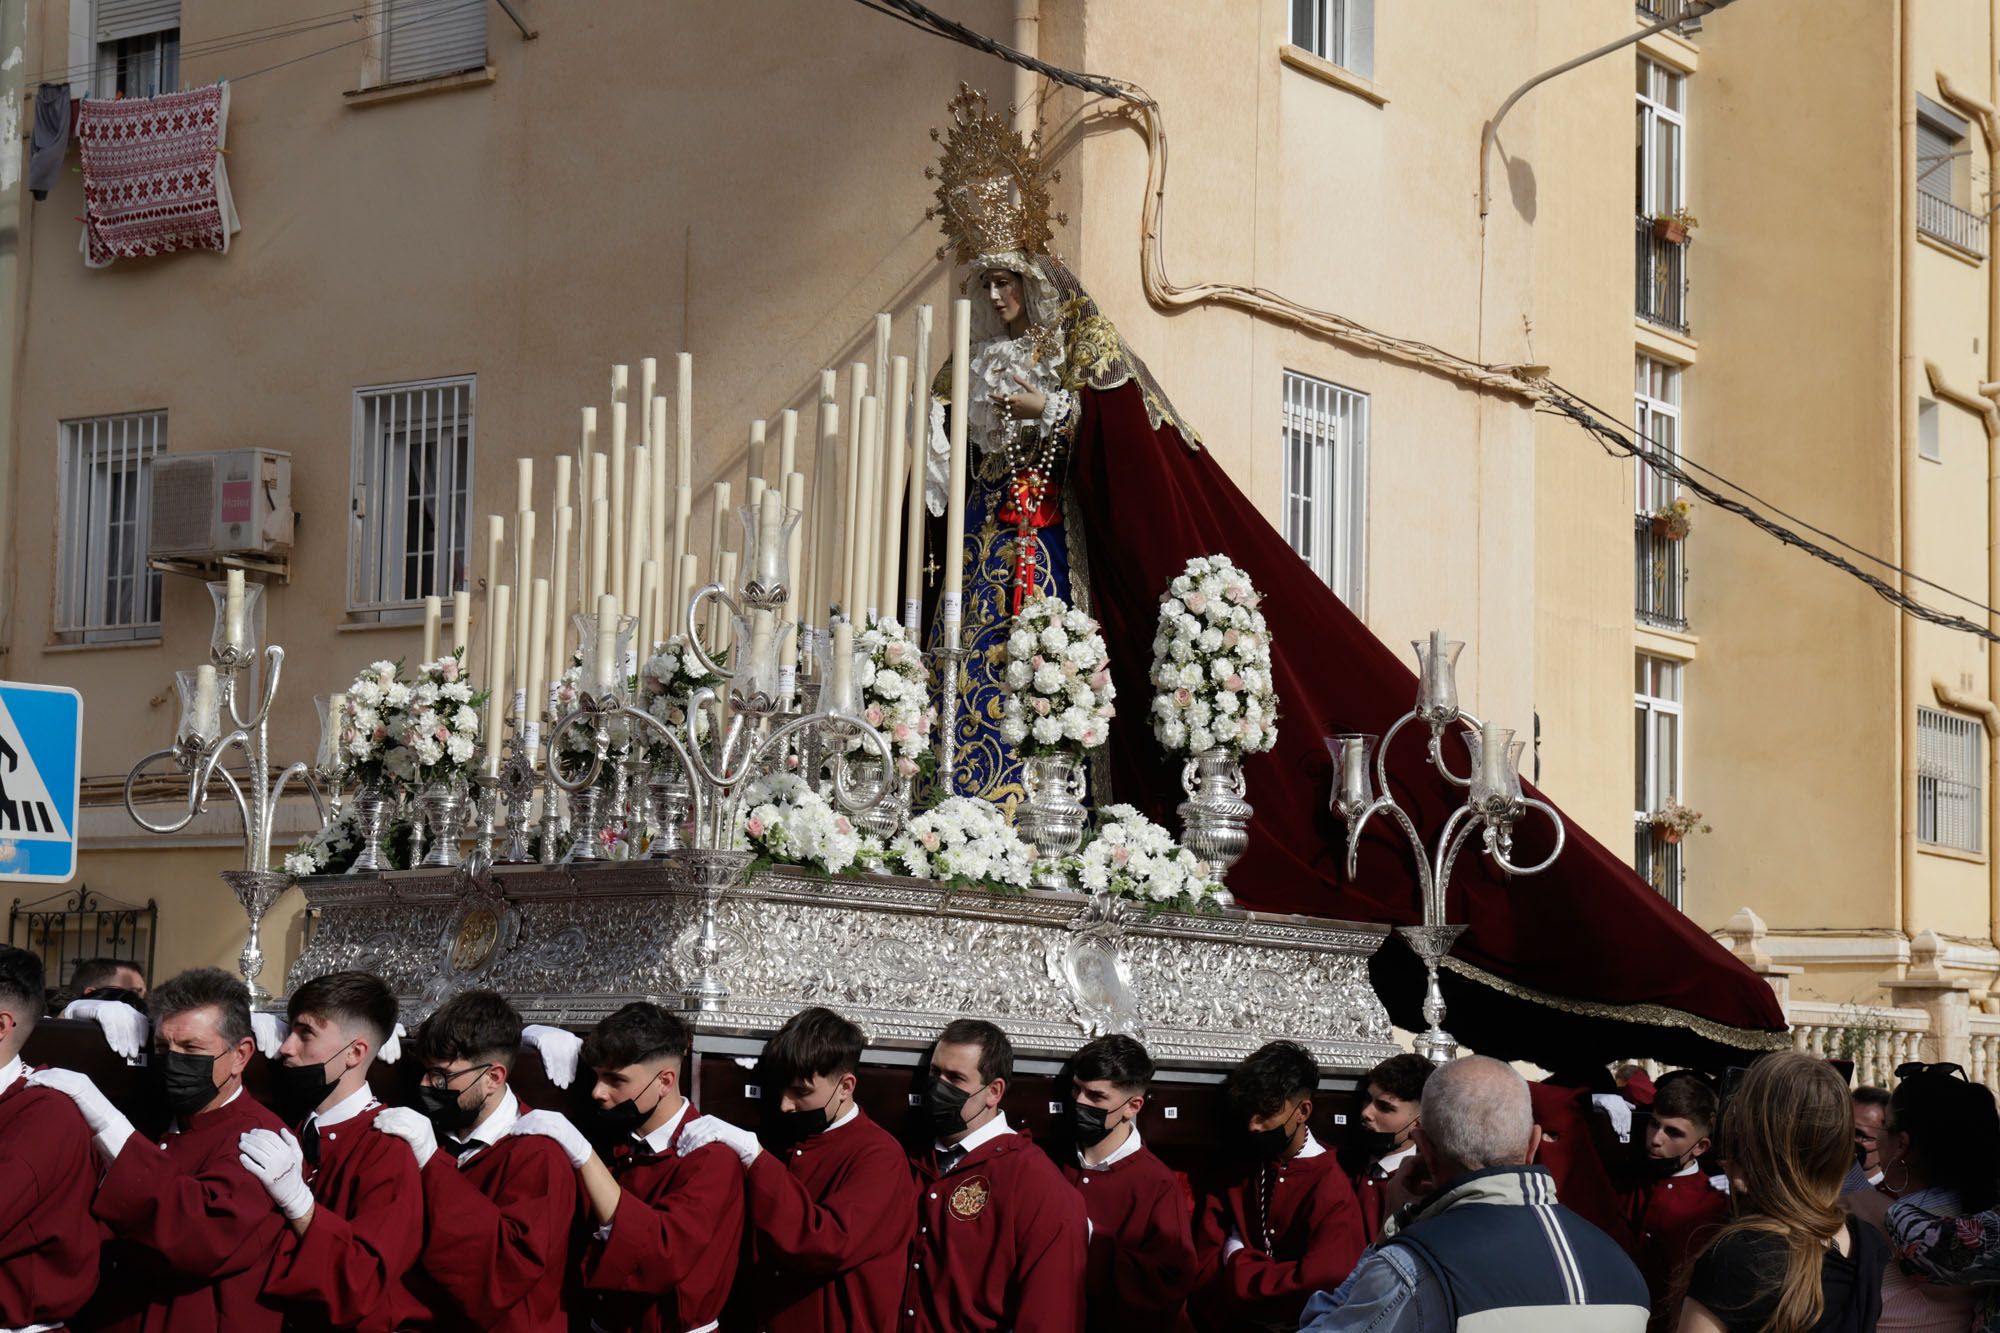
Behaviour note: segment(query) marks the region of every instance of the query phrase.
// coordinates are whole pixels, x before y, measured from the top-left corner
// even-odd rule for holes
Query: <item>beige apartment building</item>
[[[313,695],[338,688],[366,661],[415,654],[420,597],[482,584],[467,532],[512,504],[513,460],[571,451],[581,405],[607,402],[610,364],[694,353],[697,492],[741,470],[748,423],[815,402],[819,369],[855,360],[874,311],[892,311],[906,353],[917,307],[957,294],[924,212],[931,129],[961,81],[1028,106],[1062,167],[1060,250],[1237,480],[1382,638],[1397,644],[1439,626],[1470,642],[1460,675],[1469,707],[1532,735],[1543,788],[1696,919],[1719,932],[1747,905],[1766,926],[1741,944],[1826,1029],[1918,1023],[1919,998],[1966,1006],[2000,976],[2000,885],[1990,853],[1997,710],[1987,644],[1900,616],[1855,580],[1700,504],[1684,542],[1656,537],[1648,515],[1675,492],[1504,385],[1161,288],[1247,287],[1490,367],[1530,367],[1782,509],[1969,599],[1911,590],[1985,625],[1993,597],[1994,271],[1987,254],[1995,70],[1992,5],[1971,0],[1749,0],[1610,54],[1531,91],[1497,128],[1481,222],[1481,126],[1535,73],[1681,12],[1680,0],[1532,0],[1474,7],[1451,0],[951,0],[949,16],[1064,66],[1131,80],[1157,101],[1172,147],[1150,292],[1142,218],[1161,144],[1116,108],[849,3],[379,0],[334,21],[303,0],[28,0],[28,80],[131,95],[230,80],[227,170],[242,225],[228,251],[84,267],[76,245],[82,186],[75,158],[45,202],[21,203],[2,676],[74,684],[87,698],[82,874],[101,909],[134,904],[156,970],[235,959],[243,918],[214,874],[240,856],[234,812],[219,805],[170,839],[135,829],[118,800],[127,767],[171,739],[174,671],[203,657],[211,613],[198,579],[146,569],[151,468],[161,456],[247,448],[289,453],[295,542],[262,599],[262,638],[289,651],[273,734],[281,757],[310,754]],[[438,523],[411,532],[387,517],[413,497],[368,493],[387,449],[431,456]],[[1645,821],[1674,800],[1702,809],[1713,831],[1670,846]],[[294,893],[273,914],[265,946],[282,969],[310,926]],[[1891,995],[1921,931],[1917,962],[1950,981]],[[303,803],[281,814],[278,848],[313,826]],[[1687,240],[1653,221],[1681,209],[1699,221]]]

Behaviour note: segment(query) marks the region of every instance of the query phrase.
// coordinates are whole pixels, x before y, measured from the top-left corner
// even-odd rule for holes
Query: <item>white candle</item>
[[[640,615],[638,652],[641,662],[650,657],[660,641],[657,616],[659,569],[657,561],[649,559],[642,563],[639,579],[640,593]]]
[[[453,649],[463,669],[467,664],[471,627],[471,594],[469,590],[461,589],[454,592],[452,598],[454,625]]]
[[[747,665],[754,674],[753,681],[758,684],[766,684],[772,659],[773,643],[775,629],[772,612],[768,609],[758,608],[752,611],[752,640]]]
[[[649,447],[653,446],[658,438],[653,432],[654,419],[651,414],[657,383],[657,359],[649,356],[640,360],[640,395],[637,401],[641,411],[642,433],[641,443]]]
[[[751,483],[765,483],[765,463],[767,423],[764,419],[750,422],[748,443],[746,453],[746,494]]]
[[[726,520],[730,512],[731,487],[729,482],[716,482],[712,491],[711,538],[709,557],[709,568],[711,579],[721,577],[722,559],[725,544]],[[725,588],[730,586],[725,579]]]
[[[1357,741],[1350,741],[1343,745],[1342,789],[1344,797],[1354,800],[1363,799],[1367,790],[1365,745]]]
[[[910,365],[907,358],[898,356],[892,361],[884,452],[881,469],[881,497],[876,560],[878,594],[875,601],[884,617],[898,618],[897,592],[902,540],[902,485],[904,481]]]
[[[592,687],[595,694],[602,695],[615,691],[618,683],[617,634],[619,616],[617,599],[606,592],[596,599],[597,615],[592,670]]]
[[[860,474],[859,463],[863,435],[861,415],[862,402],[868,395],[868,369],[864,363],[856,362],[849,366],[849,389],[848,434],[842,460],[843,496],[840,573],[841,582],[835,592],[843,614],[850,619],[858,615],[859,590],[856,563],[859,548],[856,539],[859,528],[857,509]]]
[[[219,734],[218,689],[218,674],[215,665],[204,663],[197,666],[193,726],[197,735],[207,741]]]
[[[733,618],[727,607],[718,599],[710,603],[715,609],[715,627],[713,636],[717,652],[728,651],[733,641],[734,627]],[[738,564],[738,553],[731,551],[723,553],[718,578],[725,589],[734,590],[737,586]]]
[[[614,404],[627,403],[629,390],[629,366],[625,364],[614,364],[611,369],[611,397]]]
[[[504,726],[507,691],[506,634],[510,614],[511,588],[507,585],[500,585],[492,589],[489,619],[489,635],[488,696],[485,722],[484,747],[490,772],[498,763]]]
[[[500,515],[489,515],[487,535],[487,570],[486,593],[489,609],[484,646],[484,672],[491,682],[495,662],[504,649],[497,636],[505,632],[497,616],[492,613],[493,602],[497,592],[501,570],[501,554],[505,539],[505,521]]]
[[[873,392],[878,399],[878,417],[876,423],[875,442],[878,458],[881,452],[886,425],[886,409],[879,401],[888,383],[890,346],[893,332],[892,318],[887,312],[880,312],[875,316],[871,383]]]
[[[422,661],[429,662],[436,659],[440,633],[442,604],[439,596],[429,595],[424,598],[423,644]]]
[[[515,508],[517,513],[533,509],[533,478],[534,462],[532,458],[522,458],[517,460],[517,500]]]
[[[513,586],[522,589],[523,600],[514,617],[511,660],[515,677],[515,696],[512,707],[515,716],[525,716],[531,696],[526,692],[530,679],[529,660],[531,632],[530,618],[537,522],[535,511],[528,509],[518,513],[516,518],[515,577]]]
[[[555,532],[552,560],[550,606],[551,622],[548,635],[548,670],[544,680],[558,680],[567,665],[566,641],[569,609],[577,604],[570,589],[568,568],[569,540],[575,511],[565,502],[556,509]]]
[[[622,584],[632,592],[620,604],[632,607],[633,612],[644,615],[645,611],[638,603],[638,586],[641,564],[650,553],[647,548],[650,519],[650,452],[642,446],[633,451],[634,458],[625,571]]]
[[[621,607],[630,601],[624,585],[624,571],[627,543],[629,539],[626,499],[627,482],[626,409],[624,403],[613,403],[612,408],[612,443],[610,451],[610,505],[611,531],[609,549],[608,590],[619,599]]]
[[[344,724],[345,692],[335,692],[329,696],[323,728],[322,746],[328,754],[338,756],[340,752],[341,736]]]
[[[947,496],[944,577],[940,598],[940,619],[945,626],[947,647],[959,647],[964,544],[970,345],[970,301],[961,299],[953,301],[952,328],[949,479]]]
[[[555,457],[555,465],[552,510],[573,504],[568,492],[571,486],[573,459],[565,454]]]
[[[1481,727],[1481,783],[1490,791],[1497,794],[1504,790],[1507,741],[1511,738],[1504,729],[1492,722],[1484,722]]]
[[[913,640],[919,637],[921,613],[923,557],[926,525],[925,494],[927,474],[926,462],[930,448],[930,420],[929,345],[933,320],[932,306],[926,304],[919,307],[916,318],[917,332],[914,372],[914,420],[909,423],[911,441],[906,501],[906,534],[904,548],[904,601],[903,618]]]
[[[601,498],[593,500],[591,507],[591,552],[587,588],[588,604],[593,605],[608,592],[607,569],[610,520],[608,500]]]
[[[793,524],[788,540],[787,549],[789,568],[785,614],[786,621],[796,625],[799,620],[798,610],[801,597],[801,558],[804,536],[804,524],[802,520]],[[802,514],[804,499],[804,476],[794,470],[785,476],[782,499],[783,509]]]
[[[597,410],[594,406],[582,408],[582,438],[577,482],[580,493],[578,497],[577,565],[580,574],[585,569],[589,538],[588,529],[591,518],[590,501],[595,497],[591,490],[596,472],[595,440],[597,425]]]
[[[244,627],[245,577],[244,570],[230,569],[225,574],[225,588],[224,639],[228,646],[241,650],[247,643]]]
[[[689,633],[689,606],[695,590],[700,586],[698,574],[698,557],[692,552],[682,555],[673,612],[673,620],[670,627],[672,634],[684,635]]]
[[[768,588],[777,586],[781,579],[780,566],[781,539],[785,505],[783,496],[777,489],[766,489],[759,499],[759,541],[754,579]]]
[[[650,442],[649,515],[647,557],[663,565],[667,559],[670,522],[670,508],[673,498],[668,476],[667,401],[662,395],[652,398],[652,437]],[[667,614],[665,581],[661,580],[653,610],[655,626],[664,623]]]
[[[668,612],[666,620],[670,627],[669,634],[680,633],[688,593],[680,588],[678,577],[688,555],[688,540],[691,511],[691,487],[684,482],[676,486],[674,501],[672,563],[669,570],[674,593],[669,599]]]
[[[853,704],[851,679],[853,650],[853,628],[850,622],[840,621],[833,624],[831,658],[831,692],[835,706],[845,711],[852,711]]]
[[[551,588],[549,579],[537,578],[533,581],[530,597],[530,626],[529,651],[523,667],[527,679],[526,688],[528,710],[524,720],[524,739],[528,740],[531,765],[539,767],[538,751],[540,731],[537,720],[545,699],[548,616]]]
[[[878,525],[877,496],[879,473],[876,426],[879,402],[872,396],[863,399],[854,439],[858,479],[856,490],[856,525],[851,556],[852,581],[849,588],[849,614],[865,629],[867,617],[877,611],[875,578],[875,542]]]
[[[677,482],[692,486],[692,355],[682,351],[676,358],[677,385],[676,402],[677,425],[676,430],[676,451]]]
[[[796,454],[798,415],[795,409],[785,409],[780,416],[781,425],[779,455],[779,472],[774,484],[782,486],[785,478],[797,469]]]
[[[835,576],[837,548],[834,525],[837,515],[833,507],[838,491],[838,473],[834,462],[839,432],[839,410],[830,390],[831,372],[823,372],[822,388],[825,393],[818,410],[818,436],[812,466],[812,565],[809,598],[804,608],[804,619],[822,627],[827,623],[828,608],[834,593],[831,583]]]

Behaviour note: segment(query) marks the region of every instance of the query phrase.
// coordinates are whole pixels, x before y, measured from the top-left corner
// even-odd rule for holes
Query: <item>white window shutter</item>
[[[97,0],[95,18],[95,41],[106,42],[163,31],[179,29],[181,0]]]
[[[1374,57],[1375,23],[1374,0],[1346,0],[1345,15],[1347,27],[1343,66],[1355,73],[1371,80],[1374,76]]]
[[[445,75],[484,66],[487,52],[487,17],[485,0],[391,0],[381,13],[384,81],[392,84]]]

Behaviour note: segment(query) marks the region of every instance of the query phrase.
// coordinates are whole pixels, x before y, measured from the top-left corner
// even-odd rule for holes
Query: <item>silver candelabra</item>
[[[1443,1026],[1446,1009],[1439,983],[1439,966],[1466,927],[1446,922],[1445,892],[1454,862],[1468,840],[1478,834],[1485,854],[1506,874],[1525,876],[1545,871],[1562,851],[1567,833],[1562,818],[1551,805],[1523,794],[1518,767],[1525,745],[1508,729],[1481,722],[1459,708],[1454,667],[1463,645],[1434,630],[1427,641],[1414,641],[1420,672],[1417,705],[1397,719],[1385,734],[1347,733],[1325,738],[1334,761],[1333,810],[1341,816],[1347,828],[1347,875],[1354,879],[1361,836],[1370,819],[1380,812],[1400,826],[1413,851],[1421,894],[1422,924],[1398,929],[1425,966],[1427,985],[1422,1012],[1428,1027],[1415,1041],[1418,1052],[1437,1062],[1456,1058],[1458,1043]],[[1418,828],[1388,787],[1387,756],[1400,730],[1417,721],[1429,726],[1428,761],[1446,782],[1469,792],[1465,803],[1454,809],[1437,834],[1435,850],[1428,850]],[[1518,866],[1511,859],[1514,827],[1530,808],[1544,813],[1554,826],[1555,846],[1537,865]],[[1471,757],[1470,773],[1462,778],[1447,765],[1442,746],[1445,734],[1460,733]]]

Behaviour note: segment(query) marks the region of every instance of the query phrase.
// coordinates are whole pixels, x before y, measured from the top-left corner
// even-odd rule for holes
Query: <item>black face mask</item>
[[[1262,1130],[1249,1130],[1245,1132],[1244,1141],[1248,1155],[1254,1160],[1262,1162],[1274,1162],[1284,1156],[1290,1144],[1292,1131],[1289,1123]]]
[[[295,1065],[278,1064],[274,1071],[273,1101],[280,1118],[288,1125],[300,1124],[307,1115],[316,1110],[334,1090],[339,1079],[327,1077],[326,1066],[331,1060],[317,1064]]]
[[[149,1012],[147,1003],[136,991],[122,987],[101,987],[94,989],[88,996],[78,997],[96,1000],[108,1000],[122,1002],[144,1014]]]
[[[973,1094],[943,1080],[934,1078],[923,1093],[923,1109],[932,1130],[940,1138],[962,1133],[966,1128],[962,1110]]]
[[[214,1080],[214,1065],[223,1055],[210,1056],[172,1051],[155,1053],[154,1066],[165,1103],[176,1118],[184,1121],[199,1112],[215,1098],[219,1090]]]
[[[593,1105],[585,1127],[586,1137],[601,1154],[614,1147],[629,1144],[640,1135],[641,1126],[658,1108],[664,1096],[663,1091],[650,1108],[641,1108],[634,1097],[607,1107]]]
[[[1397,1150],[1400,1146],[1397,1135],[1381,1131],[1369,1130],[1364,1128],[1354,1136],[1353,1141],[1356,1147],[1370,1160],[1379,1159]]]
[[[1638,1174],[1641,1179],[1650,1181],[1669,1179],[1679,1174],[1687,1164],[1681,1157],[1658,1158],[1649,1156],[1640,1163]]]
[[[832,1102],[838,1095],[837,1090],[826,1104],[815,1108],[784,1111],[776,1099],[766,1100],[759,1136],[768,1146],[779,1149],[791,1147],[830,1128],[833,1118],[831,1111]]]
[[[439,1133],[456,1137],[472,1126],[479,1116],[483,1103],[468,1107],[461,1104],[459,1092],[447,1087],[435,1087],[420,1085],[417,1090],[419,1108]],[[488,1066],[480,1066],[481,1073]]]
[[[1072,1099],[1065,1104],[1065,1115],[1072,1140],[1078,1149],[1089,1149],[1103,1141],[1118,1126],[1106,1124],[1109,1110]]]

